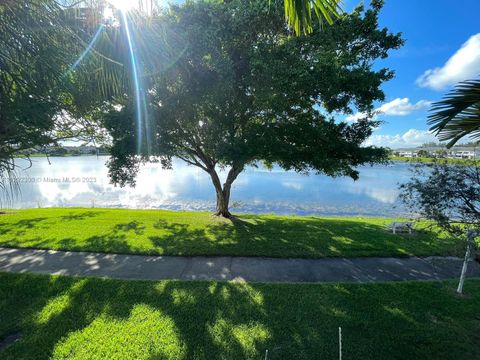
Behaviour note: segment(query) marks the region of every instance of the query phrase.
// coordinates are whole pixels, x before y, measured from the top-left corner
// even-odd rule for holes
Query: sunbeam
[[[136,7],[137,6],[139,5],[133,0],[109,0],[108,2],[123,13]]]
[[[130,25],[125,11],[120,11],[125,28],[125,32],[127,40],[132,71],[133,79],[133,83],[135,96],[136,114],[137,136],[137,153],[140,154],[142,149],[143,138],[144,118],[146,110],[146,106],[144,96],[141,85],[139,77],[139,69],[135,50],[130,29]],[[147,152],[149,148],[149,144],[147,144]]]
[[[97,31],[92,39],[80,56],[70,68],[70,71],[74,70],[82,61],[86,56],[92,49],[98,39],[100,35],[104,30],[105,29],[105,25],[104,24],[100,24],[99,29],[98,27]]]

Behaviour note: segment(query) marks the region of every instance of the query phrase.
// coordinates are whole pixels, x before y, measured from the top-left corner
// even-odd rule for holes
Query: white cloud
[[[383,146],[392,148],[407,147],[416,147],[428,142],[436,141],[435,135],[426,130],[410,129],[403,134],[390,135],[386,135],[374,134],[365,142],[365,145],[372,145]]]
[[[358,112],[352,115],[347,116],[346,119],[348,121],[357,121],[361,119],[366,117],[366,113],[362,112]]]
[[[299,191],[303,189],[303,184],[302,184],[299,182],[285,181],[281,183],[281,185],[287,188],[293,189],[295,190],[299,190]]]
[[[471,79],[479,75],[480,71],[480,33],[472,36],[464,43],[460,49],[455,52],[442,67],[439,67],[425,71],[416,81],[417,85],[430,88],[436,90],[441,90],[460,81]]]
[[[431,102],[426,100],[421,100],[414,104],[410,103],[409,98],[397,98],[392,101],[388,103],[384,104],[378,108],[379,113],[392,116],[405,116],[410,114],[411,112],[424,109],[430,106]]]
[[[408,115],[414,111],[422,110],[430,106],[431,102],[426,100],[421,100],[416,103],[412,104],[408,98],[397,98],[382,105],[378,108],[374,110],[374,114],[380,114],[392,116],[404,116]],[[346,121],[356,121],[366,116],[366,114],[362,112],[357,112],[356,114],[350,115],[346,117]]]

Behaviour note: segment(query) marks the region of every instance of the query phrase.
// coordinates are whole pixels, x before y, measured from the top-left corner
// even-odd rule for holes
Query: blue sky
[[[396,77],[383,85],[386,98],[384,104],[377,104],[377,108],[384,111],[378,118],[385,122],[376,130],[369,143],[397,148],[415,146],[435,139],[427,131],[428,127],[426,123],[429,103],[440,99],[456,82],[480,75],[480,0],[459,0],[455,2],[443,0],[386,0],[380,16],[380,24],[395,32],[402,32],[406,42],[403,48],[391,52],[389,58],[378,62],[377,66],[385,66],[395,70]],[[344,6],[348,12],[359,2],[355,0],[347,0]]]

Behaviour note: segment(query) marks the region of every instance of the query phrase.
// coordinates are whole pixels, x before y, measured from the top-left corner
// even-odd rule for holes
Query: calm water
[[[158,208],[178,210],[201,210],[212,211],[214,207],[215,192],[208,175],[201,170],[184,164],[181,160],[174,162],[174,170],[163,170],[156,164],[146,165],[138,175],[136,188],[119,188],[110,184],[105,163],[107,157],[88,157],[50,158],[51,164],[45,158],[35,158],[32,168],[18,172],[21,192],[9,207],[19,208],[63,206],[147,208]],[[260,168],[249,168],[239,176],[233,186],[232,195],[232,208],[234,212],[293,214],[394,216],[405,214],[405,210],[398,200],[398,184],[409,179],[409,164],[398,162],[389,166],[360,167],[360,180],[355,182],[349,178],[331,178],[321,175],[306,176],[277,169],[271,171]],[[19,164],[26,166],[21,160]]]

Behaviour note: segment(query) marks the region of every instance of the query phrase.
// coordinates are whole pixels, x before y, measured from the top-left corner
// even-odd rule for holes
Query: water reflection
[[[35,158],[32,168],[19,172],[21,194],[13,203],[14,208],[64,206],[151,208],[161,208],[179,210],[199,210],[212,211],[214,207],[214,190],[207,174],[195,167],[188,166],[179,160],[174,162],[174,170],[163,170],[156,164],[147,164],[139,173],[136,187],[119,188],[110,184],[105,164],[107,157],[66,157],[64,158],[50,158],[51,164],[44,158]],[[271,171],[263,168],[249,168],[241,174],[233,186],[232,195],[233,212],[293,214],[352,215],[400,215],[405,212],[398,200],[398,183],[406,181],[409,177],[408,164],[396,163],[390,166],[365,167],[360,169],[360,180],[355,182],[348,178],[331,178],[320,175],[307,176],[275,168]],[[226,177],[224,171],[221,176]]]

